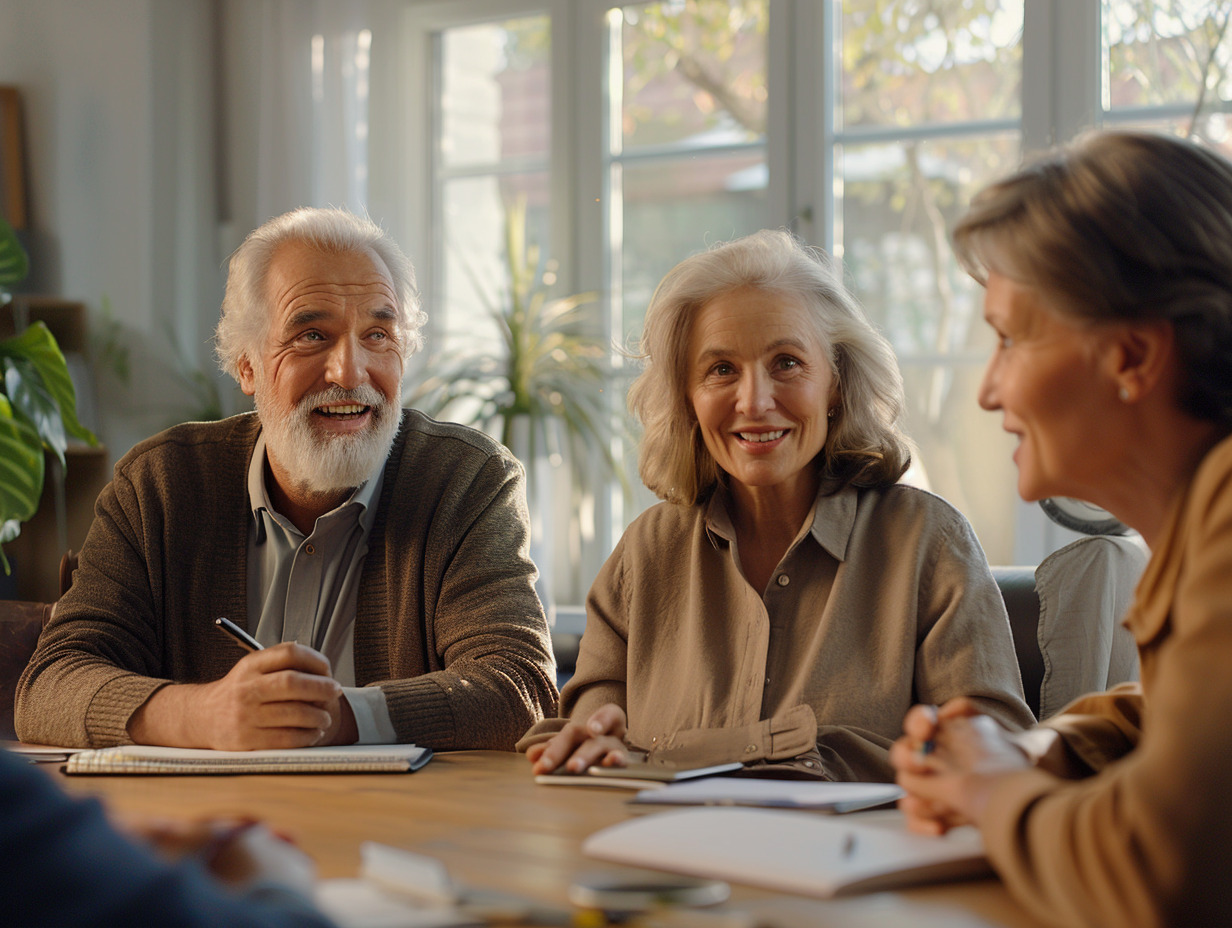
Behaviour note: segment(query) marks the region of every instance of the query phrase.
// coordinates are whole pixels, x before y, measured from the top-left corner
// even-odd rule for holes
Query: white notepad
[[[852,817],[823,816],[805,812],[734,808],[705,808],[674,811],[636,818],[599,831],[586,840],[582,850],[589,856],[613,862],[741,883],[825,898],[919,883],[983,875],[989,872],[980,833],[968,825],[939,838],[910,834],[896,815],[892,824],[857,824]]]
[[[180,774],[185,775],[267,773],[340,773],[411,772],[425,765],[433,754],[430,749],[410,744],[398,745],[356,745],[279,750],[221,751],[138,745],[121,746],[79,752],[69,758],[63,770],[69,774]]]

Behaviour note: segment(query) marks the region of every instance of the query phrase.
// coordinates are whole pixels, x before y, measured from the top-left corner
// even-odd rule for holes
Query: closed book
[[[67,774],[178,774],[182,775],[292,773],[346,773],[413,772],[429,761],[433,752],[428,748],[407,744],[394,745],[356,745],[277,750],[222,751],[138,745],[120,746],[80,752],[70,756],[63,769]]]

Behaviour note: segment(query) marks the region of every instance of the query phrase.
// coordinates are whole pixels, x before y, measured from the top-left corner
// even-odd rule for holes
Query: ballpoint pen
[[[214,622],[215,626],[232,638],[239,645],[246,650],[251,651],[263,650],[263,646],[246,631],[225,617],[217,617]]]

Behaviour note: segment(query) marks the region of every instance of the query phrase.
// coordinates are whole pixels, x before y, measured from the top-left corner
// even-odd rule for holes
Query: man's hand
[[[623,708],[613,703],[608,703],[596,710],[585,722],[571,721],[549,741],[533,745],[526,751],[534,774],[550,773],[567,762],[569,772],[580,773],[590,766],[597,764],[604,766],[625,766],[629,757],[623,739],[627,729],[627,718]]]
[[[1000,776],[1030,767],[1030,762],[1024,751],[1007,737],[1007,732],[988,716],[980,714],[968,699],[955,699],[941,707],[917,706],[911,709],[904,720],[904,734],[892,747],[889,758],[897,771],[897,782],[908,794],[898,802],[911,830],[929,834],[940,834],[957,825],[980,822],[992,789]]]
[[[223,678],[208,684],[169,685],[155,692],[133,716],[128,725],[129,734],[136,743],[232,750],[295,748],[346,741],[348,718],[350,741],[354,741],[354,720],[342,694],[342,686],[330,677],[331,670],[327,658],[307,646],[287,642],[246,655]]]

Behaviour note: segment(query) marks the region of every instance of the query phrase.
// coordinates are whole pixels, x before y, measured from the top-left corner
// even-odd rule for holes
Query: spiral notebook
[[[280,750],[222,751],[138,745],[120,746],[79,752],[69,757],[63,769],[65,773],[77,775],[102,774],[143,774],[176,775],[301,773],[407,773],[419,769],[432,758],[432,749],[409,744],[383,745],[357,745]]]

